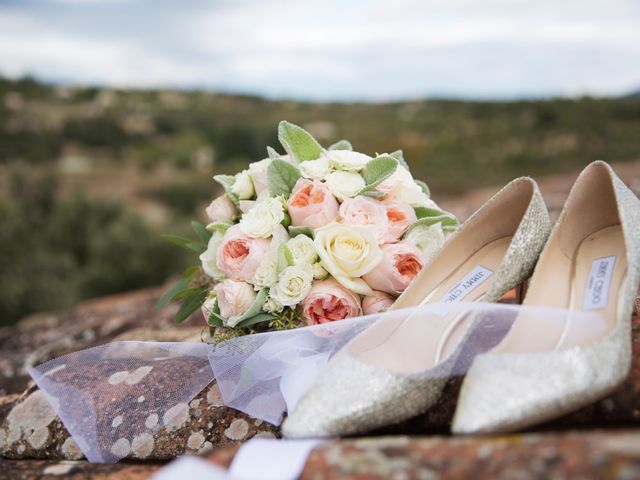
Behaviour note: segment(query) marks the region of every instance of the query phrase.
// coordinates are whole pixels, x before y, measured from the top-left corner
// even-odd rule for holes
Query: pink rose
[[[414,209],[408,204],[397,202],[390,202],[386,204],[386,213],[388,221],[388,227],[387,234],[384,239],[385,243],[392,243],[398,241],[407,230],[417,219]]]
[[[222,221],[231,221],[238,213],[236,207],[226,194],[218,197],[212,201],[206,209],[206,214],[211,222]]]
[[[205,321],[208,321],[209,317],[210,316],[217,298],[213,295],[209,295],[201,307],[201,311]]]
[[[297,182],[287,204],[292,226],[305,226],[314,229],[322,227],[332,222],[337,218],[338,212],[338,204],[335,198],[326,185],[318,181],[310,181],[301,177]]]
[[[315,281],[311,289],[308,294],[302,302],[303,315],[309,325],[315,325],[321,323],[325,323],[357,316],[362,315],[362,309],[359,297],[332,279],[320,281]]]
[[[357,226],[368,226],[372,228],[379,243],[384,243],[385,239],[388,235],[388,225],[389,227],[387,208],[381,203],[376,200],[363,196],[358,196],[354,198],[346,198],[340,206],[339,211],[340,215],[343,219],[345,224]]]
[[[234,225],[227,230],[223,237],[222,242],[217,251],[216,261],[218,268],[230,278],[251,282],[254,274],[259,265],[268,252],[270,244],[270,240],[259,238],[253,238],[243,235],[238,225]]]
[[[374,290],[373,295],[365,296],[362,303],[363,311],[364,315],[368,315],[387,311],[394,302],[395,298],[385,292]]]
[[[251,285],[247,283],[230,279],[226,279],[219,283],[214,287],[217,297],[218,306],[220,310],[220,315],[226,319],[230,319],[243,315],[251,306],[255,300],[257,294]],[[233,327],[233,324],[227,325]]]
[[[420,271],[424,265],[421,256],[421,252],[417,247],[400,241],[399,243],[382,245],[383,259],[374,269],[362,277],[372,289],[379,290],[392,294],[398,295],[403,292]]]

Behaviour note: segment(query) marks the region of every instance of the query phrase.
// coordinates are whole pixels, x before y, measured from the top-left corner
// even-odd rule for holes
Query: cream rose
[[[385,239],[388,235],[389,221],[388,223],[387,207],[376,200],[365,196],[356,196],[358,197],[345,199],[339,209],[340,216],[345,224],[356,226],[366,226],[370,228],[374,231],[379,244],[385,243]]]
[[[279,303],[284,306],[294,306],[301,302],[306,296],[311,288],[313,278],[313,274],[310,268],[304,268],[296,266],[288,266],[280,274],[277,284],[270,290],[270,297]]]
[[[262,261],[258,267],[253,277],[254,290],[259,290],[266,287],[270,287],[276,283],[278,279],[277,268],[277,263],[274,257],[269,256]]]
[[[214,231],[208,243],[207,248],[199,257],[202,268],[206,275],[217,281],[219,281],[225,278],[225,273],[217,266],[217,254],[223,239],[223,234],[217,231]]]
[[[289,240],[286,244],[293,256],[295,265],[312,265],[318,258],[315,245],[312,239],[305,235],[301,234]]]
[[[317,230],[315,236],[314,242],[323,267],[341,284],[354,292],[366,295],[372,293],[371,289],[360,277],[374,269],[382,259],[383,255],[373,231],[366,227],[357,227],[334,223]]]
[[[257,295],[252,286],[245,282],[228,279],[217,284],[214,288],[217,298],[218,306],[220,310],[220,315],[227,320],[223,323],[228,327],[234,327],[238,324],[237,319],[243,315],[253,304]]]
[[[346,150],[332,150],[323,153],[323,157],[327,159],[329,164],[333,169],[347,171],[356,172],[362,170],[372,158],[367,155],[357,152]]]
[[[235,180],[233,185],[231,189],[232,193],[236,195],[240,200],[246,200],[251,199],[254,195],[254,187],[250,176],[248,171],[244,170],[235,176]]]
[[[445,241],[445,236],[440,222],[429,226],[417,226],[412,229],[407,234],[404,241],[415,246],[421,251],[423,259],[425,263],[431,260],[443,245]]]
[[[329,274],[328,273],[322,266],[320,262],[318,262],[313,264],[312,268],[314,279],[323,280],[327,278]]]
[[[230,221],[237,216],[238,212],[235,205],[225,193],[213,200],[206,209],[206,213],[210,221],[210,222],[225,221]]]
[[[279,198],[267,198],[259,202],[248,211],[243,214],[239,224],[241,230],[244,234],[254,238],[267,238],[273,235],[275,228],[285,219],[284,210],[284,206],[282,202]]]
[[[324,180],[331,171],[331,169],[328,158],[323,156],[316,160],[305,161],[299,164],[298,167],[303,177],[314,180]]]
[[[340,171],[330,173],[326,178],[326,184],[330,191],[340,200],[347,198],[355,197],[365,186],[365,182],[363,178],[360,174],[354,172]]]

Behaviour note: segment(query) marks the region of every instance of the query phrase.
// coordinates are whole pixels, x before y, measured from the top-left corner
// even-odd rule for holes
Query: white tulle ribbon
[[[239,337],[216,345],[185,343],[141,342],[116,342],[65,355],[28,370],[89,461],[104,463],[115,462],[133,452],[139,456],[153,441],[153,436],[162,428],[177,429],[188,420],[189,402],[215,379],[226,405],[278,426],[286,410],[292,410],[330,358],[354,337],[374,324],[389,335],[417,327],[416,340],[437,345],[437,350],[442,350],[446,342],[437,342],[440,336],[456,337],[458,358],[446,375],[463,375],[478,355],[489,350],[502,340],[516,322],[525,337],[520,348],[531,351],[556,349],[587,342],[604,334],[607,326],[602,317],[592,312],[574,312],[557,309],[478,303],[440,303],[285,331],[272,332]],[[411,361],[412,350],[401,346],[387,355],[401,355],[403,361]],[[423,375],[442,375],[442,369],[426,369]],[[545,332],[536,339],[536,332]],[[456,328],[464,330],[456,335]]]

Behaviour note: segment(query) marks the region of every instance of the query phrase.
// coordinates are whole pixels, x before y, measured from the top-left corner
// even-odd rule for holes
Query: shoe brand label
[[[582,310],[589,310],[603,308],[607,306],[609,293],[610,284],[616,261],[616,256],[610,256],[597,259],[593,261],[590,272],[583,300]]]
[[[454,303],[462,301],[466,296],[481,285],[492,276],[494,272],[478,264],[471,272],[466,275],[447,292],[439,301],[446,303]]]

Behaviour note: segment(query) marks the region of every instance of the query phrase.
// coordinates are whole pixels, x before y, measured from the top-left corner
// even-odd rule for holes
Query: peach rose
[[[392,294],[398,295],[401,294],[420,271],[424,265],[421,252],[417,247],[400,241],[399,243],[382,245],[383,259],[374,269],[362,277],[371,288]]]
[[[386,213],[388,221],[388,228],[387,233],[384,239],[385,243],[392,243],[398,241],[407,230],[417,219],[414,208],[407,204],[398,202],[390,202],[386,204]]]
[[[238,225],[234,225],[227,230],[217,251],[216,261],[218,268],[224,272],[227,276],[233,279],[251,282],[256,271],[262,260],[266,255],[269,250],[270,241],[266,239],[249,237],[243,234]]]
[[[330,223],[336,219],[338,214],[338,203],[325,184],[318,181],[310,181],[301,177],[297,182],[287,204],[292,226],[305,226],[314,229],[322,227]]]
[[[364,315],[368,315],[387,311],[394,302],[395,298],[387,293],[380,291],[374,291],[373,295],[365,296],[363,300],[362,305]]]
[[[220,315],[230,321],[224,326],[235,327],[233,319],[241,316],[249,309],[256,299],[257,294],[251,285],[245,282],[227,279],[215,285],[214,289],[216,293],[218,305],[220,311]]]
[[[213,200],[206,209],[206,213],[210,221],[210,222],[225,221],[231,221],[238,213],[236,207],[226,194],[224,194]]]
[[[358,196],[354,198],[348,198],[344,200],[339,209],[340,216],[343,218],[344,224],[358,226],[367,226],[372,228],[379,243],[384,243],[385,239],[388,235],[388,209],[381,203],[374,199],[363,196]]]
[[[361,303],[359,297],[332,279],[314,281],[312,288],[302,302],[303,315],[309,325],[313,325],[335,321],[357,316],[362,315]]]

